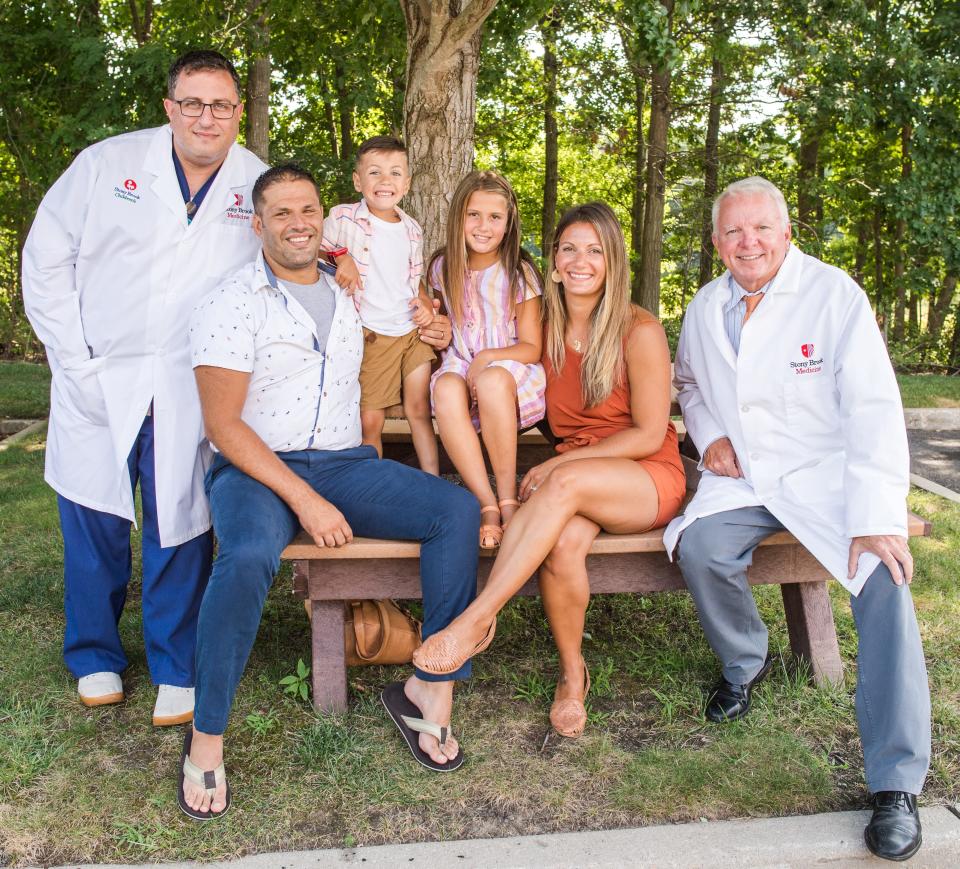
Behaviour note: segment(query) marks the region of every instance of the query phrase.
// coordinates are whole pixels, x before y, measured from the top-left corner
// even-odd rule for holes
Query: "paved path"
[[[960,430],[921,430],[909,429],[908,433],[911,455],[911,472],[948,489],[960,496]]]
[[[618,869],[622,867],[712,867],[805,869],[819,864],[836,869],[867,866],[890,867],[891,863],[872,857],[864,846],[862,834],[870,812],[856,811],[797,817],[694,823],[619,830],[488,839],[262,854],[222,863],[194,864],[166,864],[165,869],[325,869],[329,867],[362,867],[366,869],[393,869],[400,866],[415,869],[521,869]],[[945,806],[921,808],[924,843],[918,855],[903,865],[916,869],[955,869],[960,863],[960,817]],[[135,867],[101,867],[105,869],[131,869]]]

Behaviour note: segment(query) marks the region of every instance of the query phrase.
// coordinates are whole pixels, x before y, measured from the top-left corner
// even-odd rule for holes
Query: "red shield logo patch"
[[[244,199],[242,194],[234,193],[234,200],[235,198],[234,207],[242,207]]]
[[[137,183],[132,179],[127,178],[124,182],[124,188],[129,191],[133,191],[137,189]]]
[[[814,353],[814,345],[811,343],[808,343],[801,345],[801,351],[802,355],[806,358],[811,358]]]

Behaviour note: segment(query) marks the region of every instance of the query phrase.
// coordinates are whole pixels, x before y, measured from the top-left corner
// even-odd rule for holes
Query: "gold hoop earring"
[[[555,283],[560,284],[561,282],[561,275],[555,267],[551,274],[551,278]]]

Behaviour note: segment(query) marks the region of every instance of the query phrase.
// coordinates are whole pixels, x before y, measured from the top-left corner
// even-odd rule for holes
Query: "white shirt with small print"
[[[193,367],[213,366],[252,374],[241,418],[275,453],[308,449],[335,450],[354,448],[361,443],[359,370],[363,352],[363,336],[360,318],[352,301],[329,276],[322,275],[336,295],[336,305],[326,348],[320,347],[313,320],[294,297],[283,290],[265,264],[262,252],[257,259],[233,274],[201,301],[192,314],[189,331]]]

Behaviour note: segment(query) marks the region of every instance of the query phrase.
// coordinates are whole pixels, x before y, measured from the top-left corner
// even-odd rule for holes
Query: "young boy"
[[[373,445],[382,456],[381,436],[385,420],[385,409],[399,402],[402,392],[404,413],[409,422],[413,443],[421,469],[436,476],[439,472],[438,450],[430,412],[429,387],[433,349],[419,339],[418,328],[432,322],[433,306],[421,281],[423,270],[422,231],[418,223],[397,206],[410,187],[410,173],[405,145],[397,138],[379,135],[364,142],[358,149],[353,180],[355,188],[362,196],[361,202],[334,206],[324,221],[324,244],[332,257],[349,251],[359,274],[355,276],[346,257],[338,271],[337,282],[356,291],[365,340],[360,376],[361,395],[360,408],[363,443]]]

